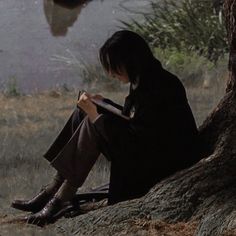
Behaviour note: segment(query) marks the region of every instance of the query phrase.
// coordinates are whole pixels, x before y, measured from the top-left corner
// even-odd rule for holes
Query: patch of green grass
[[[4,90],[4,94],[7,96],[13,96],[13,97],[21,95],[21,94],[17,80],[15,76],[11,76],[13,77],[10,77],[6,84],[6,86]]]
[[[180,51],[173,49],[168,49],[154,48],[153,50],[156,57],[161,61],[164,68],[177,75],[183,81],[186,86],[197,86],[201,85],[205,86],[206,81],[214,81],[214,83],[219,83],[218,79],[219,80],[223,79],[227,73],[228,54],[218,60],[217,64],[210,61],[206,58],[202,56],[195,52]]]

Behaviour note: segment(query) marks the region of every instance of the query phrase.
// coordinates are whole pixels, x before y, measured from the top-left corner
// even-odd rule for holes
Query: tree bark
[[[229,68],[229,79],[225,95],[215,109],[204,122],[200,128],[200,133],[206,144],[205,158],[192,167],[179,172],[157,184],[149,193],[142,198],[120,203],[113,206],[106,207],[72,219],[68,219],[64,228],[64,220],[59,221],[57,231],[63,234],[73,235],[122,235],[122,233],[133,234],[128,230],[138,219],[148,221],[152,220],[163,221],[170,223],[187,222],[187,223],[198,222],[195,231],[195,235],[200,236],[213,236],[222,235],[228,230],[232,230],[236,229],[236,84],[235,86],[236,74],[236,0],[226,0],[224,5],[226,24],[230,49]],[[137,233],[134,235],[142,235]]]
[[[226,22],[226,26],[228,35],[228,42],[230,50],[229,61],[229,72],[230,72],[228,85],[226,91],[229,91],[234,90],[235,92],[236,70],[236,21],[235,23],[236,17],[236,2],[233,0],[225,0],[224,3],[224,9]]]

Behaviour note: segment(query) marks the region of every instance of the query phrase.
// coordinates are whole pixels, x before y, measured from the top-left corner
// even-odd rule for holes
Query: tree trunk
[[[235,85],[236,73],[236,0],[226,0],[224,5],[230,50],[229,71],[229,81],[227,87],[226,94],[219,104],[206,120],[200,128],[200,134],[207,143],[206,156],[204,159],[191,168],[179,172],[157,184],[147,195],[139,199],[120,203],[113,206],[103,208],[75,218],[67,220],[65,229],[64,224],[64,220],[58,222],[58,232],[67,234],[90,235],[122,235],[122,233],[132,233],[129,229],[140,220],[148,222],[152,221],[163,221],[173,225],[182,222],[190,223],[195,222],[195,235],[202,236],[213,236],[222,235],[228,230],[236,230],[236,89]],[[142,235],[136,231],[135,235]],[[142,229],[145,230],[145,223]]]

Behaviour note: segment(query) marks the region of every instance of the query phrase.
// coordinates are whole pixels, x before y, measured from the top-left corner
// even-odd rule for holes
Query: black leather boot
[[[71,202],[63,202],[60,199],[53,197],[46,205],[42,210],[37,213],[33,214],[30,215],[25,217],[25,222],[29,224],[33,224],[41,227],[47,224],[53,223],[58,219],[63,216],[66,211],[72,207],[70,203]]]
[[[37,195],[30,200],[16,200],[12,202],[11,207],[13,207],[13,208],[25,211],[33,212],[34,213],[40,211],[48,202],[53,196],[53,194],[50,194],[46,192],[45,188],[43,188]]]

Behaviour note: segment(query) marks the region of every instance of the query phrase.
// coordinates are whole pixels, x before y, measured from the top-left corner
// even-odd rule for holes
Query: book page
[[[95,104],[115,114],[122,117],[123,118],[128,120],[131,118],[122,114],[121,110],[118,109],[110,104],[107,103],[99,99],[96,99],[92,98],[91,101]]]

